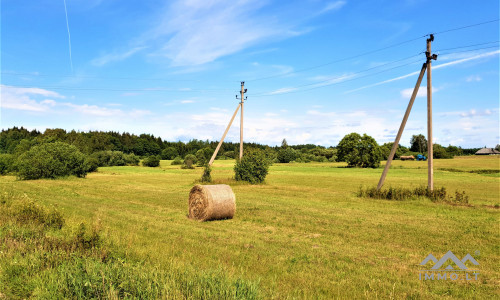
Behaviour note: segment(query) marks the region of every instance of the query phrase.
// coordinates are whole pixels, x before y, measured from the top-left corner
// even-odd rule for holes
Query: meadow
[[[170,161],[161,161],[160,167],[103,167],[83,178],[71,177],[53,180],[18,180],[13,176],[0,176],[0,192],[28,198],[45,207],[56,207],[66,219],[65,230],[73,233],[82,221],[100,228],[103,241],[122,256],[149,268],[138,272],[152,272],[136,275],[137,280],[151,281],[165,275],[171,287],[170,293],[160,295],[166,298],[194,298],[333,299],[375,298],[406,299],[445,299],[449,298],[490,299],[499,297],[500,234],[499,227],[500,186],[500,156],[474,157],[435,160],[435,187],[446,187],[448,192],[463,191],[469,196],[469,205],[452,205],[423,198],[395,201],[362,198],[355,194],[361,187],[376,186],[384,164],[376,169],[345,168],[345,163],[296,163],[271,165],[265,184],[252,185],[232,180],[234,160],[215,161],[212,174],[215,183],[230,184],[236,196],[237,209],[234,219],[201,223],[186,218],[189,191],[202,174],[202,168],[186,170],[170,165]],[[438,259],[450,250],[460,259],[469,253],[479,262],[478,280],[419,280],[420,263],[430,252]],[[427,184],[427,162],[394,161],[386,180],[385,187],[415,187]],[[0,297],[15,296],[14,274],[10,272],[14,255],[5,243],[0,249]],[[3,225],[0,237],[5,237],[8,229]],[[175,286],[175,280],[183,281],[183,287]],[[237,295],[239,285],[246,293]],[[9,287],[9,291],[2,291],[1,284]],[[102,272],[102,283],[109,281]],[[226,292],[236,286],[236,293]],[[205,295],[203,289],[211,290]]]

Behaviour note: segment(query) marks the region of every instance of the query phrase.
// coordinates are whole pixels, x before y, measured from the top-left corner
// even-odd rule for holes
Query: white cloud
[[[483,79],[479,76],[477,75],[473,75],[466,78],[467,83],[468,82],[478,82],[482,80]]]
[[[471,56],[461,59],[442,64],[438,65],[433,64],[432,69],[434,70],[447,67],[458,64],[464,63],[470,61],[481,59],[497,55],[500,53],[500,50],[496,50],[489,52],[483,53]],[[391,82],[396,81],[416,75],[420,73],[420,71],[416,71],[418,72],[414,72],[376,83],[368,85],[355,89],[345,92],[350,93],[364,89],[380,85]]]
[[[96,66],[102,66],[111,62],[121,61],[146,48],[147,47],[140,46],[142,47],[136,47],[129,50],[125,52],[119,53],[115,53],[107,54],[92,60],[91,63]]]
[[[326,13],[326,12],[338,10],[343,7],[346,3],[345,1],[336,1],[328,3],[325,7],[320,13]]]
[[[297,88],[281,88],[276,90],[275,90],[268,93],[267,95],[273,95],[286,93],[291,92],[297,90]]]
[[[196,101],[192,100],[181,100],[180,103],[182,104],[186,104],[193,103]]]
[[[409,88],[402,90],[400,93],[402,98],[405,98],[410,99],[413,92],[414,88]],[[421,97],[426,97],[427,95],[427,87],[425,86],[420,86],[416,97],[418,98]],[[433,87],[432,90],[433,93],[437,92],[441,90],[440,88]]]
[[[0,85],[1,95],[0,107],[4,109],[11,109],[36,112],[44,112],[50,110],[50,108],[56,105],[56,101],[49,99],[42,99],[46,97],[57,98],[63,98],[65,97],[56,92],[38,88],[31,88]]]

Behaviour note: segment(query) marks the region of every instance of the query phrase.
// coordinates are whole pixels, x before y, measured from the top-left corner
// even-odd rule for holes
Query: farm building
[[[479,150],[474,154],[477,155],[496,155],[500,154],[500,152],[493,148],[483,148]]]

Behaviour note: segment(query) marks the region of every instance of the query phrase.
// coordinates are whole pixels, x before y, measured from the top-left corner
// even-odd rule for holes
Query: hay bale
[[[195,185],[191,190],[189,196],[189,218],[203,221],[224,219],[233,217],[236,209],[235,196],[230,186],[222,184],[218,185]]]

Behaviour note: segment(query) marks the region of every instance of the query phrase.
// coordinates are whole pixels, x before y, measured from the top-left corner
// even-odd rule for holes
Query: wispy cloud
[[[274,95],[286,93],[290,92],[295,91],[298,89],[296,88],[292,88],[288,87],[286,88],[281,88],[270,92],[266,95]]]
[[[320,13],[321,14],[332,11],[338,10],[343,7],[346,3],[345,1],[335,1],[327,4]]]
[[[410,98],[413,92],[414,88],[409,88],[402,90],[400,93],[402,98]],[[426,97],[427,95],[427,87],[425,86],[420,86],[416,97]],[[442,89],[434,87],[433,86],[432,91],[433,93],[437,92]]]
[[[457,60],[442,64],[437,65],[433,65],[432,69],[434,70],[460,64],[471,61],[485,58],[500,54],[500,50],[496,50],[494,51],[488,52],[480,54]],[[355,89],[347,91],[346,93],[350,93],[364,89],[380,85],[387,83],[396,81],[416,75],[420,73],[420,71],[416,71],[411,73],[386,80],[376,83],[368,85]]]
[[[466,78],[467,83],[468,82],[478,82],[482,80],[483,79],[479,76],[477,75],[473,75]]]
[[[212,62],[221,57],[236,53],[265,42],[270,42],[309,33],[313,28],[301,27],[305,22],[305,18],[294,18],[290,16],[286,9],[270,14],[263,9],[270,3],[264,0],[250,1],[237,1],[221,0],[205,1],[197,0],[187,1],[180,0],[169,3],[163,14],[161,24],[146,34],[141,38],[144,43],[153,41],[160,45],[160,49],[153,53],[168,58],[173,66],[193,66]],[[328,4],[323,10],[332,11],[339,9],[344,4],[343,0]]]
[[[52,98],[63,98],[65,97],[56,92],[38,88],[31,88],[0,85],[1,95],[0,107],[4,109],[11,109],[35,112],[43,112],[47,111],[57,103]]]
[[[192,100],[183,100],[179,102],[182,104],[188,104],[193,103],[196,101]]]
[[[112,62],[121,61],[128,58],[138,52],[146,48],[145,46],[140,46],[142,47],[135,47],[125,52],[120,53],[116,53],[106,54],[102,56],[92,60],[92,64],[96,66],[102,66],[104,65]]]

